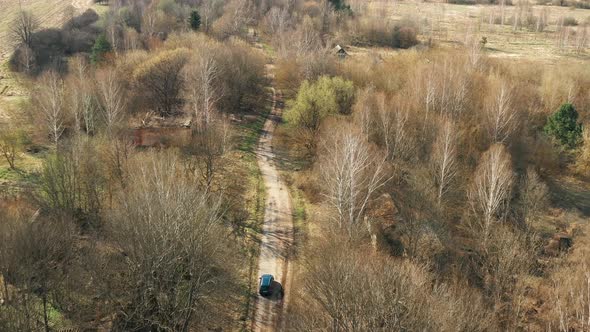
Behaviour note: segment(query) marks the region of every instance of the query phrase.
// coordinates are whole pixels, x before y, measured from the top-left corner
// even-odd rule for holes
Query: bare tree
[[[17,168],[15,163],[20,151],[21,145],[21,140],[17,131],[12,128],[6,127],[0,127],[0,153],[8,163],[10,168],[14,170]]]
[[[201,5],[199,13],[201,14],[202,20],[202,24],[204,32],[209,33],[213,22],[217,15],[217,13],[222,5],[223,5],[223,1],[217,0],[204,0]]]
[[[209,119],[209,123],[195,126],[192,132],[190,142],[185,147],[185,151],[190,157],[188,164],[189,168],[198,175],[198,177],[202,182],[206,191],[211,191],[215,178],[223,168],[223,157],[230,148],[231,136],[231,128],[228,120],[220,115],[216,115]]]
[[[183,102],[180,97],[185,85],[184,78],[182,74],[182,70],[187,62],[188,50],[180,48],[175,50],[165,51],[149,59],[138,67],[134,72],[134,78],[137,90],[145,91],[146,96],[151,102],[157,110],[161,116],[168,116],[173,114]]]
[[[485,109],[485,117],[488,133],[493,144],[494,143],[505,143],[513,132],[516,130],[518,118],[512,104],[512,98],[511,87],[506,83],[502,82],[499,87],[491,103]]]
[[[542,180],[537,173],[532,167],[528,167],[525,177],[522,180],[520,187],[520,204],[522,216],[526,225],[530,227],[533,222],[540,216],[542,215],[549,204],[549,193],[547,185]]]
[[[120,286],[112,298],[117,299],[118,314],[113,325],[120,330],[138,329],[188,331],[203,325],[216,310],[217,305],[233,302],[232,289],[235,283],[237,269],[236,260],[239,256],[228,229],[223,224],[218,200],[199,189],[192,178],[185,178],[180,174],[186,174],[178,157],[170,152],[144,156],[132,162],[129,185],[120,199],[121,205],[110,215],[110,228],[116,242],[126,254],[121,270]]]
[[[74,255],[73,244],[73,229],[66,219],[49,219],[41,218],[38,213],[28,213],[22,212],[14,216],[6,216],[0,226],[0,271],[6,281],[17,287],[19,291],[8,305],[7,311],[15,310],[24,312],[24,317],[19,317],[18,321],[10,322],[19,328],[13,330],[40,331],[52,331],[54,322],[51,321],[50,312],[53,296],[60,287],[66,278],[64,271]],[[5,310],[0,308],[0,314]]]
[[[39,28],[40,24],[37,18],[29,11],[20,10],[17,14],[17,16],[12,22],[10,27],[9,34],[12,40],[16,44],[23,44],[30,48],[32,48],[33,41],[32,37],[35,31]]]
[[[457,174],[458,167],[457,162],[457,129],[452,121],[443,118],[440,125],[438,135],[433,147],[432,158],[432,162],[434,169],[434,176],[437,189],[437,200],[439,205],[441,205],[444,198],[450,189],[452,183]]]
[[[75,134],[83,130],[86,134],[90,135],[95,132],[97,114],[95,99],[93,93],[93,80],[89,77],[87,60],[82,57],[74,57],[70,64],[70,70],[72,74],[69,76],[68,83],[69,86],[68,91],[70,112],[74,120]]]
[[[250,0],[230,0],[224,7],[224,14],[215,23],[214,30],[216,31],[224,37],[229,37],[230,35],[239,34],[246,25],[253,23],[255,12],[255,4]]]
[[[17,60],[20,66],[25,73],[32,73],[35,68],[35,55],[32,49],[28,45],[23,44],[15,53],[17,57]]]
[[[347,229],[351,234],[354,227],[358,226],[363,219],[367,206],[378,190],[384,186],[389,179],[386,170],[386,157],[376,152],[367,142],[364,135],[356,131],[349,125],[342,124],[335,132],[333,136],[324,146],[324,150],[320,162],[320,170],[324,183],[324,191],[329,203],[336,211],[336,220],[340,228]]]
[[[475,35],[469,39],[467,44],[468,58],[469,64],[473,70],[477,70],[480,66],[482,61],[483,56],[482,51],[483,46],[481,42],[477,39]]]
[[[122,28],[123,23],[121,22],[122,20],[118,13],[115,11],[111,11],[105,15],[105,30],[107,38],[112,47],[112,49],[117,55],[121,44],[119,39]]]
[[[353,242],[339,234],[330,234],[329,239],[322,239],[322,244],[312,246],[302,264],[302,288],[292,298],[288,331],[476,331],[480,332],[494,330],[492,316],[480,296],[467,287],[433,283],[432,277],[425,268],[409,260],[396,261],[385,255],[357,248]]]
[[[144,34],[149,37],[153,35],[157,32],[158,14],[156,7],[157,2],[152,2],[149,7],[144,10],[141,16],[141,30],[142,34]]]
[[[576,330],[584,331],[590,329],[590,270],[587,264],[587,260],[580,257],[587,257],[587,249],[580,247],[581,252],[566,260],[561,266],[568,268],[555,269],[554,275],[551,276],[551,322],[557,332],[565,332]],[[587,244],[586,241],[580,244]]]
[[[376,122],[379,128],[380,135],[385,147],[386,156],[390,160],[401,157],[403,158],[410,149],[408,128],[409,112],[407,108],[401,103],[395,103],[391,100],[387,100],[383,94],[379,94],[377,97],[377,120]],[[392,104],[402,105],[397,107],[392,107]]]
[[[468,97],[469,80],[462,67],[453,62],[446,61],[442,64],[434,64],[428,68],[424,76],[423,98],[426,112],[425,115],[425,124],[430,113],[434,111],[452,117],[456,117],[462,114],[465,108]]]
[[[194,116],[196,123],[200,125],[202,124],[207,125],[209,124],[216,111],[216,104],[222,98],[222,93],[219,82],[220,70],[214,57],[209,54],[203,54],[196,59],[191,65],[187,66],[186,73],[188,83],[188,97]]]
[[[111,133],[121,119],[125,110],[125,99],[124,90],[118,79],[116,71],[112,69],[108,69],[97,74],[97,79],[98,93],[100,97],[101,104],[101,108],[108,132]]]
[[[538,249],[536,239],[528,233],[516,229],[512,229],[507,225],[500,224],[490,230],[489,238],[483,239],[483,250],[479,250],[480,258],[479,264],[485,279],[485,288],[491,296],[500,315],[507,315],[508,324],[518,325],[519,316],[524,316],[520,297],[523,290],[518,280],[530,273],[536,261],[536,253]]]
[[[265,18],[266,23],[268,31],[272,36],[276,36],[280,38],[282,34],[287,28],[289,18],[289,14],[286,8],[272,7],[268,12]]]
[[[63,82],[59,75],[53,71],[49,71],[41,77],[36,93],[34,97],[39,110],[41,113],[44,124],[49,136],[55,145],[56,146],[65,129],[64,124],[65,117],[64,100],[64,89]]]
[[[503,145],[498,144],[494,144],[483,154],[475,172],[474,180],[468,193],[470,203],[473,212],[482,218],[480,227],[483,232],[484,239],[487,239],[493,222],[504,219],[507,211],[514,177],[512,169],[511,158]]]
[[[354,115],[355,121],[361,130],[364,135],[366,135],[367,139],[369,138],[373,131],[372,125],[373,119],[374,96],[375,92],[373,87],[369,86],[358,93],[356,98],[356,102],[354,106]]]

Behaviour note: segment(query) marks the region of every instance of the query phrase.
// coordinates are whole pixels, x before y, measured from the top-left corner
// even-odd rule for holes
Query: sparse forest
[[[590,5],[587,0],[546,2],[541,0],[428,2],[375,0],[143,0],[76,1],[59,8],[59,19],[48,20],[39,4],[2,0],[10,14],[0,20],[0,127],[0,331],[560,331],[590,330],[590,46]],[[263,295],[264,279],[270,274],[271,296]]]

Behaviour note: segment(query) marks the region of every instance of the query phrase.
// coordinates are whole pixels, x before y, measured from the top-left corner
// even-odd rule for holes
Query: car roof
[[[261,283],[266,284],[270,284],[271,281],[274,277],[271,275],[269,274],[265,274],[261,276]]]

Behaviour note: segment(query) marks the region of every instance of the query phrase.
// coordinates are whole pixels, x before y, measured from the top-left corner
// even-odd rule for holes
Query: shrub
[[[397,26],[394,29],[392,39],[392,45],[393,47],[406,49],[419,43],[416,37],[416,31],[413,27],[401,26],[403,27]]]
[[[302,85],[292,107],[287,114],[287,118],[296,123],[314,130],[318,130],[321,119],[329,115],[342,114],[350,114],[354,96],[354,90],[353,83],[338,77],[331,78],[326,76],[323,76],[313,83],[305,81]]]
[[[582,124],[577,122],[578,118],[578,113],[572,104],[566,103],[561,106],[558,111],[549,117],[547,123],[544,128],[545,133],[559,141],[560,144],[569,148],[574,148],[580,143],[582,135]]]
[[[93,45],[91,56],[91,60],[93,64],[97,64],[103,61],[108,53],[112,50],[112,49],[110,44],[104,35],[100,35],[96,40],[94,46]]]
[[[418,44],[417,35],[417,30],[415,26],[412,22],[408,21],[399,22],[392,26],[385,22],[378,22],[371,20],[369,21],[360,21],[358,24],[358,34],[356,38],[358,42],[381,46],[386,46],[396,48],[408,48],[417,44]]]
[[[347,14],[351,15],[352,13],[352,11],[350,5],[346,4],[344,0],[329,0],[329,1],[336,11],[340,11]]]
[[[571,17],[564,17],[563,20],[563,25],[566,26],[576,26],[578,25],[578,21],[573,17],[569,16]]]

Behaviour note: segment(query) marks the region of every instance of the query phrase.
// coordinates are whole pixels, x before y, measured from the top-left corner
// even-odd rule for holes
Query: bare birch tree
[[[40,83],[35,95],[35,100],[42,117],[46,129],[50,138],[56,146],[65,129],[64,124],[65,115],[64,102],[64,90],[63,81],[55,71],[49,71],[42,76]]]
[[[439,129],[438,135],[434,144],[432,155],[432,161],[434,172],[435,184],[437,188],[437,201],[440,206],[443,202],[444,198],[450,189],[453,181],[457,174],[458,167],[457,162],[457,129],[451,120],[443,119]]]
[[[489,106],[485,109],[485,117],[488,133],[490,138],[493,143],[505,143],[514,131],[516,130],[518,118],[516,112],[513,107],[511,88],[507,83],[502,82],[494,96],[492,101]]]
[[[506,214],[510,198],[514,176],[512,170],[511,157],[502,144],[493,144],[482,156],[476,170],[474,180],[469,190],[468,195],[472,210],[476,215],[482,218],[480,227],[483,232],[484,239],[487,239],[493,222],[504,219]]]
[[[385,148],[386,155],[389,160],[402,157],[406,154],[411,147],[408,141],[409,137],[407,128],[409,116],[409,110],[403,106],[392,108],[393,101],[386,100],[385,95],[381,94],[377,96],[377,123]],[[401,103],[394,103],[399,105]]]
[[[83,131],[90,135],[94,133],[95,129],[96,115],[96,107],[93,94],[91,90],[93,89],[92,85],[92,81],[88,74],[88,62],[82,57],[74,57],[70,64],[70,70],[72,74],[68,82],[69,110],[74,120],[75,134]]]
[[[119,122],[125,110],[125,99],[124,90],[121,84],[118,80],[116,70],[109,69],[97,74],[97,84],[101,107],[102,112],[108,132],[110,133]]]
[[[222,92],[218,81],[220,73],[220,70],[214,57],[209,54],[204,54],[196,58],[191,65],[187,66],[185,75],[187,76],[186,81],[191,82],[188,86],[187,90],[188,98],[195,120],[198,125],[207,125],[211,122],[215,112],[217,103],[222,98]]]
[[[458,116],[464,112],[468,97],[469,79],[462,68],[454,63],[445,61],[443,64],[435,64],[429,67],[424,75],[423,98],[425,109],[425,124],[430,113],[437,112],[442,115],[443,114],[454,117]]]
[[[330,204],[336,211],[336,220],[340,228],[347,229],[351,236],[354,227],[359,225],[363,218],[368,204],[379,189],[383,187],[389,180],[386,169],[386,158],[381,154],[375,152],[365,139],[364,135],[356,131],[348,125],[343,125],[334,131],[338,133],[324,145],[324,152],[320,161],[320,170],[324,183],[325,196]]]

